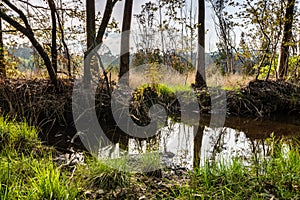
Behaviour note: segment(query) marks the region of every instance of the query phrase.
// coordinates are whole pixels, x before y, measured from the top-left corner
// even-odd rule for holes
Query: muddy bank
[[[300,116],[300,87],[286,82],[280,81],[263,81],[260,80],[256,81],[252,81],[245,87],[237,91],[227,91],[227,109],[229,114],[239,116],[248,116],[267,117],[271,118],[276,115]]]
[[[47,80],[42,79],[28,80],[19,80],[7,79],[5,80],[0,80],[0,110],[1,114],[7,114],[21,119],[25,118],[28,123],[37,127],[41,130],[41,137],[47,144],[67,148],[71,147],[71,139],[76,133],[72,111],[72,102],[73,82],[69,80],[60,80],[60,88],[58,92]],[[285,82],[263,81],[253,81],[247,86],[238,91],[226,91],[227,111],[227,115],[243,116],[250,117],[264,117],[271,118],[276,115],[300,116],[300,88],[294,85]],[[167,114],[176,118],[180,113],[180,105],[174,93],[164,93],[159,95],[150,88],[146,88],[138,101],[131,101],[130,106],[133,121],[141,125],[146,125],[149,121],[148,110],[150,106],[157,103],[167,108]],[[106,84],[100,83],[96,95],[96,109],[100,125],[110,140],[114,142],[127,141],[128,136],[118,128],[111,112],[110,96],[107,92]],[[203,90],[197,92],[199,99],[200,113],[209,113],[211,100],[208,91]]]

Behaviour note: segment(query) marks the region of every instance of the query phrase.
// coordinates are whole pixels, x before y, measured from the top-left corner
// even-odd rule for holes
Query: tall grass
[[[9,121],[3,117],[0,117],[0,149],[5,145],[12,148],[17,149],[22,148],[25,146],[32,144],[35,145],[38,141],[38,136],[35,129],[34,128],[27,125],[27,123],[23,122],[16,122],[15,120]]]
[[[105,163],[103,160],[98,160],[95,158],[91,158],[87,159],[87,167],[89,168],[83,170],[83,173],[85,173],[86,181],[87,179],[87,184],[91,186],[91,188],[100,188],[107,191],[116,189],[118,187],[123,188],[129,185],[130,174],[125,172],[124,164],[125,166],[124,160],[119,160],[111,161],[107,160]]]
[[[115,191],[123,191],[127,200],[136,195],[151,197],[160,197],[166,199],[279,199],[300,199],[300,160],[299,145],[287,140],[278,140],[272,137],[265,142],[269,147],[268,155],[264,157],[253,157],[252,165],[247,165],[239,158],[233,159],[229,163],[221,160],[212,162],[207,162],[201,167],[195,169],[188,174],[187,178],[182,181],[180,176],[170,177],[161,176],[147,179],[142,183],[139,175],[134,175],[126,172],[125,160],[102,161],[92,157],[87,157],[85,165],[78,165],[72,168],[68,167],[63,168],[56,165],[52,158],[53,150],[42,146],[35,130],[24,123],[10,122],[0,117],[0,138],[1,142],[0,157],[0,200],[26,199],[30,200],[49,199],[94,199],[108,197],[114,197]],[[142,156],[141,161],[145,171],[158,169],[160,158],[158,154]],[[96,194],[99,190],[103,191],[101,195],[88,195],[89,190]],[[143,191],[135,195],[134,191]],[[41,152],[37,157],[34,152]],[[144,189],[138,190],[139,187],[144,187]],[[32,140],[34,145],[30,145]]]
[[[195,169],[191,176],[189,185],[185,187],[180,187],[180,192],[179,197],[185,199],[198,197],[200,199],[300,199],[300,160],[299,147],[291,145],[283,141],[278,141],[271,139],[270,145],[273,149],[268,156],[263,158],[258,162],[254,162],[249,166],[244,165],[242,160],[238,159],[234,159],[229,164],[221,161],[211,162],[207,162],[203,167]]]
[[[14,121],[8,121],[1,117],[0,118],[0,138],[1,142],[0,155],[0,200],[27,199],[75,199],[78,193],[78,189],[66,178],[52,161],[52,153],[51,149],[42,147],[41,143],[38,139],[38,136],[36,130],[25,123],[21,123]]]

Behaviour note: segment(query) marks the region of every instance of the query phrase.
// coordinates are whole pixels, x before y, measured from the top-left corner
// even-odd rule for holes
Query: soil
[[[173,199],[178,196],[179,192],[178,186],[183,186],[189,183],[190,181],[189,175],[186,169],[165,169],[161,171],[161,177],[149,176],[142,174],[135,174],[130,178],[134,180],[132,182],[129,186],[122,188],[118,187],[108,192],[101,190],[92,190],[87,193],[86,192],[86,196],[91,199],[134,199],[138,200],[155,199]]]
[[[28,80],[12,79],[0,80],[0,113],[23,120],[25,118],[27,122],[39,129],[41,138],[46,144],[55,146],[59,148],[67,150],[72,146],[76,148],[84,148],[80,143],[71,143],[72,139],[76,132],[72,112],[72,103],[73,81],[69,80],[59,80],[59,90],[56,90],[49,80],[41,79]],[[226,91],[227,113],[229,115],[252,117],[271,117],[275,115],[287,115],[300,116],[300,87],[281,81],[252,81],[247,86],[236,91]],[[128,136],[117,127],[112,115],[110,107],[110,98],[107,92],[106,84],[100,83],[96,96],[96,108],[100,124],[111,141],[116,142],[124,141],[125,146]],[[175,116],[180,114],[180,107],[174,96],[169,98],[163,97],[159,97],[149,90],[144,99],[151,98],[162,105],[167,105],[168,109],[168,114]],[[207,90],[196,90],[199,97],[199,103],[202,113],[209,113],[210,109],[210,96]],[[134,119],[141,119],[145,125],[149,119],[145,114],[147,110],[144,105],[139,104],[139,106],[131,107]],[[209,90],[213,92],[218,90]]]
[[[238,116],[248,116],[267,117],[271,117],[275,115],[279,115],[300,116],[300,87],[283,81],[264,81],[259,80],[255,81],[252,81],[245,87],[238,91],[227,91],[227,108],[230,114]]]
[[[58,90],[47,80],[43,79],[25,80],[6,79],[0,80],[0,114],[21,120],[25,118],[28,123],[38,128],[42,141],[48,145],[55,146],[57,150],[55,158],[59,158],[66,154],[77,155],[81,158],[82,153],[78,152],[84,149],[79,140],[72,142],[72,138],[76,134],[76,130],[72,113],[72,103],[73,81],[69,80],[60,80]],[[300,116],[300,87],[285,82],[265,81],[252,81],[245,87],[237,91],[226,91],[227,110],[227,114],[236,116],[270,118],[276,115]],[[89,199],[156,199],[171,198],[180,192],[176,186],[181,185],[185,185],[189,182],[188,169],[165,169],[145,174],[136,174],[131,177],[131,184],[125,188],[118,187],[114,189],[107,191],[97,188],[81,192]],[[99,119],[99,123],[111,141],[126,144],[128,136],[117,127],[112,115],[110,105],[110,98],[107,92],[106,84],[100,83],[96,95],[96,108]],[[160,97],[148,87],[146,91],[143,95],[146,102],[158,103],[164,105],[168,108],[168,114],[176,118],[180,111],[179,104],[174,95],[167,97]],[[134,119],[142,120],[141,124],[145,125],[149,119],[146,114],[148,110],[146,104],[131,102],[131,112],[134,116]],[[196,90],[196,94],[198,94],[201,113],[210,113],[210,96],[208,90],[202,90]],[[218,93],[219,89],[213,89],[209,91]],[[233,120],[231,124],[235,123],[239,120]],[[67,167],[73,162],[67,162]],[[60,160],[53,159],[59,164]],[[65,159],[60,162],[64,163]]]

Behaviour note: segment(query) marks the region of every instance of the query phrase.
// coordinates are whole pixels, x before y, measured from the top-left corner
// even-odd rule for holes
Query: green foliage
[[[45,152],[43,157],[39,159],[36,159],[31,156],[18,155],[16,152],[10,151],[2,151],[0,155],[0,199],[47,199],[73,199],[77,196],[78,190],[70,184],[68,179],[61,174],[60,170],[57,169],[52,162],[51,155]]]
[[[35,146],[40,144],[38,140],[38,135],[33,127],[28,126],[27,123],[19,123],[15,121],[9,121],[3,117],[0,117],[0,150],[3,148],[7,148],[19,150],[24,150],[28,152]]]
[[[154,171],[158,169],[162,168],[161,162],[161,158],[162,159],[160,154],[156,152],[151,152],[143,154],[141,156],[142,170],[145,172],[149,172]]]
[[[19,123],[15,121],[9,121],[0,116],[0,138],[1,142],[0,155],[0,199],[6,200],[23,199],[37,200],[42,199],[75,199],[78,193],[78,189],[74,186],[75,184],[71,183],[54,164],[52,160],[52,150],[49,148],[42,147],[41,143],[38,139],[38,135],[34,128],[30,127],[25,123]],[[40,150],[39,154],[35,153]]]
[[[150,64],[154,63],[161,64],[163,60],[162,55],[161,57],[160,52],[157,48],[156,50],[149,50],[146,52],[145,52],[142,50],[139,51],[134,54],[133,61],[133,67],[137,67],[146,64]]]
[[[163,55],[162,56],[158,48],[154,50],[146,53],[145,52],[141,50],[141,51],[135,53],[133,59],[133,66],[136,70],[136,71],[140,72],[146,68],[146,76],[150,81],[155,82],[156,82],[161,79],[160,70],[164,70],[166,66],[171,67],[181,74],[188,74],[188,73],[193,71],[194,67],[188,60],[181,56],[173,52],[174,53],[170,53]],[[143,67],[138,67],[141,66]]]
[[[298,150],[298,146],[290,140],[284,139],[277,139],[273,135],[265,142],[270,148],[269,156],[256,159],[254,154],[253,162],[249,165],[245,165],[241,159],[233,159],[230,163],[222,161],[217,161],[207,162],[201,167],[196,169],[190,174],[191,178],[191,181],[189,185],[185,187],[179,187],[179,197],[181,198],[188,199],[196,196],[202,199],[263,199],[271,197],[275,199],[298,199],[299,197],[300,178],[299,174],[300,166],[300,154]]]
[[[267,64],[262,67],[261,68],[259,73],[259,77],[257,78],[261,79],[266,78],[269,72],[269,77],[274,78],[276,77],[276,71],[278,60],[279,59],[275,59],[273,63],[272,63],[270,67],[270,63],[265,63]],[[253,69],[254,68],[256,70],[258,69],[258,65],[254,65]]]
[[[123,160],[109,160],[111,161],[98,160],[94,158],[92,158],[88,160],[87,161],[89,171],[84,171],[88,174],[86,174],[87,178],[87,183],[94,188],[100,188],[106,190],[116,189],[118,187],[125,187],[129,184],[129,180],[130,176],[129,174],[123,171],[124,169],[125,164]]]
[[[32,195],[33,199],[54,199],[52,200],[59,199],[75,199],[75,196],[76,198],[78,192],[76,188],[72,187],[68,187],[69,183],[69,181],[67,177],[63,174],[61,172],[58,168],[54,167],[52,163],[47,163],[47,165],[43,165],[37,166],[32,170],[35,170],[35,177],[31,179],[32,188]]]
[[[185,91],[187,88],[183,86],[175,86],[172,88],[169,87],[163,84],[144,84],[136,89],[136,90],[133,94],[133,100],[136,101],[140,102],[144,100],[145,98],[145,93],[150,90],[158,96],[156,97],[166,100],[174,98],[176,90],[177,91]]]
[[[287,76],[287,80],[289,80],[295,83],[299,83],[300,79],[300,66],[299,68],[300,62],[300,56],[295,56],[297,55],[290,57],[289,58],[289,63],[288,61],[289,71]]]
[[[157,84],[160,80],[162,77],[162,76],[159,71],[159,67],[161,67],[157,64],[159,63],[153,62],[155,63],[149,63],[147,68],[146,69],[145,73],[146,73],[145,75],[148,81],[149,81],[154,84]]]
[[[299,141],[285,138],[280,139],[272,136],[265,141],[267,155],[264,157],[258,157],[254,153],[253,160],[246,166],[241,157],[228,161],[221,160],[215,161],[208,161],[202,166],[191,171],[187,176],[188,178],[186,184],[177,185],[174,180],[170,180],[168,190],[159,190],[157,195],[163,195],[164,198],[189,199],[195,199],[195,197],[201,199],[264,199],[268,198],[281,199],[299,199],[300,177],[300,162]],[[53,162],[52,155],[52,151],[43,151],[42,155],[38,157],[28,154],[24,154],[14,149],[8,148],[8,145],[1,145],[7,147],[0,150],[0,200],[31,199],[29,200],[50,199],[84,199],[89,198],[81,191],[97,191],[102,188],[109,196],[111,191],[118,190],[118,188],[127,188],[129,192],[136,187],[140,187],[142,183],[136,177],[129,173],[124,172],[126,169],[125,159],[103,160],[98,160],[93,157],[89,157],[86,161],[87,165],[78,165],[72,173],[68,170],[64,170],[56,166]],[[0,117],[0,128],[3,137],[3,132],[12,133],[12,138],[15,143],[16,131],[28,139],[36,140],[37,136],[33,129],[22,123],[10,122]],[[142,154],[141,159],[143,169],[149,171],[160,168],[161,154]],[[155,194],[149,194],[148,188],[157,183],[151,179],[145,182],[147,190],[146,195],[155,197]],[[167,93],[172,90],[160,85],[160,93]],[[28,131],[22,133],[20,127]],[[139,174],[137,177],[141,178]]]

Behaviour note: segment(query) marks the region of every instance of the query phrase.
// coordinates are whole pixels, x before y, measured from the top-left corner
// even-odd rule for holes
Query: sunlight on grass
[[[15,121],[10,121],[6,120],[2,117],[0,117],[0,138],[1,142],[0,155],[0,200],[23,199],[74,199],[78,192],[77,189],[68,183],[66,176],[62,175],[52,161],[52,152],[47,148],[42,148],[41,144],[38,140],[38,135],[35,130],[35,129],[29,126],[25,123],[19,123]],[[36,154],[38,150],[40,153]],[[37,150],[33,150],[35,147]]]
[[[158,153],[141,155],[141,164],[145,174],[137,174],[126,172],[126,159],[100,160],[86,154],[86,164],[76,166],[72,168],[60,168],[52,159],[53,151],[44,147],[39,143],[34,143],[37,147],[31,146],[29,152],[24,151],[24,148],[12,148],[21,146],[16,143],[21,143],[25,140],[29,142],[38,140],[36,131],[24,123],[4,120],[3,116],[0,120],[0,137],[1,141],[0,156],[0,200],[26,199],[30,200],[49,199],[94,199],[114,196],[115,191],[126,191],[126,198],[130,200],[130,194],[135,191],[144,191],[135,195],[144,195],[166,199],[291,199],[300,199],[300,164],[299,141],[287,139],[277,139],[273,135],[264,142],[269,146],[267,156],[256,158],[254,154],[250,165],[245,165],[241,158],[233,159],[227,162],[221,160],[207,162],[202,166],[187,173],[186,178],[181,181],[181,175],[166,176],[161,174],[170,173],[166,168],[159,172],[162,178],[152,177],[156,175],[146,172],[160,168],[161,157]],[[168,189],[156,186],[158,182],[167,185]],[[34,154],[34,148],[39,148],[40,154]],[[100,197],[96,195],[97,191],[101,191]],[[153,194],[153,192],[153,188],[157,188]],[[11,137],[11,141],[6,139]]]

